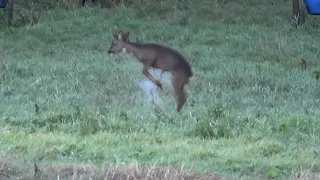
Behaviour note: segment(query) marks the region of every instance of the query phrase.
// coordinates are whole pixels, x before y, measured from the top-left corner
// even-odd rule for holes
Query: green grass
[[[97,165],[104,165],[128,163],[135,161],[148,168],[154,164],[184,166],[200,172],[207,171],[229,178],[242,179],[270,178],[287,179],[301,171],[311,170],[319,173],[320,165],[319,147],[320,129],[319,112],[320,94],[320,83],[315,74],[320,70],[319,59],[320,51],[319,20],[315,17],[309,17],[303,26],[296,28],[291,24],[291,1],[265,1],[242,3],[234,1],[224,5],[209,1],[205,1],[197,3],[173,1],[173,3],[160,2],[135,4],[128,6],[121,5],[108,9],[92,6],[84,8],[66,7],[58,7],[43,11],[36,11],[36,6],[30,9],[19,7],[15,11],[27,16],[14,15],[15,28],[7,28],[4,19],[0,20],[0,69],[0,152],[5,156],[18,158],[45,164],[68,163],[87,163]],[[180,114],[175,111],[175,106],[169,74],[165,74],[163,91],[158,90],[163,112],[154,111],[148,103],[148,99],[138,84],[143,78],[141,64],[128,54],[111,56],[107,53],[114,30],[122,29],[130,31],[131,41],[146,42],[155,42],[170,46],[184,54],[192,66],[194,76],[187,88],[189,97]],[[306,59],[308,69],[304,70],[300,64],[300,57]],[[0,16],[4,17],[5,11],[1,11]],[[154,70],[149,71],[156,74]]]

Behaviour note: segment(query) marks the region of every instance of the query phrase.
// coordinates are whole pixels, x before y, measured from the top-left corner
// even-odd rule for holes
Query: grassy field
[[[49,179],[66,179],[82,179],[74,173],[78,166],[88,171],[85,178],[101,179],[105,172],[93,168],[125,166],[145,168],[144,172],[149,172],[148,168],[159,167],[190,170],[201,174],[206,172],[228,179],[293,179],[298,176],[307,179],[315,179],[320,169],[320,82],[315,76],[320,69],[320,22],[319,17],[308,16],[304,25],[296,28],[291,21],[291,1],[280,0],[234,1],[224,4],[209,0],[195,2],[191,0],[166,2],[165,1],[128,4],[107,9],[92,5],[82,8],[63,5],[46,9],[38,4],[29,7],[20,5],[15,9],[14,28],[6,28],[6,11],[0,10],[0,134],[0,177],[12,179],[32,173],[27,169],[34,161],[41,171],[51,175]],[[170,46],[185,55],[192,67],[194,75],[187,88],[189,98],[180,113],[176,113],[169,73],[165,74],[163,91],[157,90],[162,111],[155,111],[149,103],[147,96],[138,83],[147,78],[142,75],[142,65],[129,54],[111,56],[107,53],[114,31],[120,29],[131,32],[131,42],[154,42]],[[182,179],[187,176],[172,176],[168,179]],[[159,77],[159,72],[153,69],[149,71]],[[203,174],[202,179],[214,179]],[[56,170],[65,167],[65,171]]]

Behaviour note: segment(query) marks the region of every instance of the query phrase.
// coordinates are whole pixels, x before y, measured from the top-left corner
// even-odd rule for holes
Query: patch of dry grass
[[[0,157],[0,179],[3,180],[23,179],[23,180],[46,179],[46,180],[53,179],[76,179],[80,180],[91,179],[118,180],[142,180],[140,179],[149,180],[199,180],[221,180],[223,179],[208,173],[203,173],[201,174],[182,169],[184,167],[157,167],[157,166],[146,168],[141,166],[135,162],[127,165],[123,165],[115,167],[107,166],[102,167],[98,167],[93,165],[86,164],[78,165],[68,165],[64,164],[47,166],[38,164],[38,165],[28,162],[24,162],[4,157]]]
[[[320,175],[319,173],[315,173],[308,171],[304,172],[302,172],[298,173],[296,177],[293,178],[293,180],[320,180]]]
[[[0,180],[39,180],[37,179],[54,180],[71,179],[84,180],[100,179],[107,180],[180,180],[228,180],[225,178],[219,177],[210,173],[201,173],[188,170],[183,167],[167,166],[159,166],[155,165],[151,167],[142,167],[136,162],[125,165],[111,166],[97,166],[89,164],[57,164],[55,165],[37,164],[16,159],[1,156],[0,159]],[[292,175],[288,180],[320,180],[320,174],[309,171],[302,171]],[[256,174],[248,179],[268,179],[267,177],[261,174]],[[237,179],[236,177],[231,179]],[[246,179],[245,177],[240,179]]]

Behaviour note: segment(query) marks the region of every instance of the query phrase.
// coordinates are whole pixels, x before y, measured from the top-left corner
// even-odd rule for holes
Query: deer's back
[[[149,54],[150,59],[154,60],[153,61],[152,67],[162,69],[166,71],[183,73],[186,76],[191,77],[192,73],[190,65],[186,60],[185,57],[175,50],[171,48],[162,45],[156,44],[145,44],[140,48],[144,51]]]

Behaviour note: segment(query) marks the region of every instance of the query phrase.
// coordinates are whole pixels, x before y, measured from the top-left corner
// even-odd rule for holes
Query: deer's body
[[[151,44],[144,44],[134,43],[128,42],[125,46],[126,51],[128,52],[132,52],[135,57],[143,64],[145,64],[153,68],[160,69],[164,72],[167,71],[172,73],[173,72],[178,71],[188,77],[188,78],[192,76],[192,73],[190,65],[180,53],[168,47],[157,44],[149,43]]]
[[[121,32],[114,35],[114,39],[108,53],[118,53],[125,49],[127,53],[132,53],[143,65],[142,73],[160,88],[162,88],[160,81],[154,78],[148,71],[149,67],[162,70],[161,74],[166,71],[171,72],[171,78],[177,105],[176,109],[179,112],[183,106],[186,100],[186,95],[184,91],[184,86],[189,83],[189,79],[193,74],[190,65],[180,53],[168,47],[161,45],[152,43],[148,44],[133,43],[129,41],[129,33],[122,34]]]

